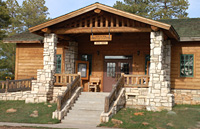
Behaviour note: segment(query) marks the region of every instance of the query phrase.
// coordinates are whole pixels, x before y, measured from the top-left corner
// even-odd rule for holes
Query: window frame
[[[194,54],[188,54],[190,53],[187,54],[183,53],[185,54],[180,54],[179,59],[180,57],[180,61],[179,64],[180,62],[179,67],[179,76],[183,78],[185,77],[190,78],[191,77],[192,79],[195,75],[195,55]],[[181,61],[182,63],[181,57],[184,56],[184,68],[185,66],[185,60],[186,56],[191,56],[192,55],[193,57],[193,61],[192,65],[193,63],[192,68],[192,75],[185,75],[181,75]],[[190,66],[191,65],[187,66],[190,67]],[[185,74],[185,70],[184,73]]]
[[[92,69],[93,55],[91,54],[80,54],[80,60],[83,61],[88,61],[89,63],[89,75],[92,75]],[[84,55],[87,55],[87,60],[83,60],[82,56]],[[91,60],[88,59],[88,56],[91,56]]]
[[[148,67],[150,64],[150,54],[146,54],[145,57],[145,75],[148,75]],[[148,59],[149,57],[149,61]],[[148,65],[148,63],[149,63],[149,64]]]
[[[62,73],[62,54],[56,54],[56,73]],[[60,72],[57,72],[58,66],[57,68],[58,64],[58,61],[57,56],[60,56],[61,61],[60,64]]]

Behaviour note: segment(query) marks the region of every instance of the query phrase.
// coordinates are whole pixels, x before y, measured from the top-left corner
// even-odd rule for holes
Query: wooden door
[[[105,59],[104,62],[104,72],[103,79],[104,77],[103,83],[104,81],[103,86],[103,91],[106,92],[110,92],[112,89],[113,85],[117,83],[118,79],[121,77],[121,73],[123,73],[127,74],[131,73],[132,69],[131,71],[132,62],[132,58],[130,59]]]

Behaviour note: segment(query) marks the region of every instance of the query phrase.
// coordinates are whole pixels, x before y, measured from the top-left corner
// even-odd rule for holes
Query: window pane
[[[107,63],[107,77],[115,77],[115,71],[116,69],[115,68],[116,64],[114,63]]]
[[[61,73],[61,55],[56,55],[56,61],[57,59],[56,66],[56,73]]]
[[[181,77],[192,77],[193,76],[193,72],[194,68],[193,69],[194,56],[190,54],[191,55],[183,54],[180,56],[181,61],[180,59],[180,73]]]

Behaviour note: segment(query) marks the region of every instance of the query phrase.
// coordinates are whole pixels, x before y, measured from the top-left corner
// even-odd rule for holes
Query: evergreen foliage
[[[117,0],[113,7],[121,10],[125,11],[142,16],[148,18],[150,18],[156,20],[163,19],[182,18],[187,18],[188,14],[186,11],[188,9],[189,5],[189,4],[188,0],[125,0],[122,2]]]
[[[6,0],[6,2],[2,2],[2,0],[0,0],[0,63],[0,80],[5,80],[5,77],[8,76],[14,79],[15,69],[15,56],[16,44],[12,43],[7,44],[2,42],[3,38],[7,36],[11,36],[17,33],[21,33],[27,31],[28,29],[29,28],[38,24],[40,24],[48,20],[47,16],[49,13],[48,14],[48,9],[45,5],[45,0],[24,0],[21,6],[18,4],[17,0]]]

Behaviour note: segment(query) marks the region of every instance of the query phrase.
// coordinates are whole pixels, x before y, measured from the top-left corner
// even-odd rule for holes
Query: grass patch
[[[25,102],[23,101],[0,101],[0,121],[3,122],[9,122],[26,123],[33,123],[46,124],[55,123],[59,123],[59,120],[55,119],[52,119],[52,112],[55,111],[56,107],[56,104],[49,104],[41,103],[35,104],[37,103],[31,104],[25,104]],[[16,112],[12,113],[6,113],[6,110],[12,108],[13,108],[17,110]],[[30,113],[31,115],[36,109],[38,112],[38,117],[30,117]],[[52,105],[52,107],[48,107],[48,105]]]
[[[115,119],[120,120],[124,123],[120,125],[115,126],[111,120],[109,122],[100,124],[100,126],[113,127],[125,128],[129,129],[140,128],[146,129],[153,128],[160,128],[175,129],[179,128],[181,129],[185,129],[193,127],[195,127],[195,126],[200,119],[200,105],[190,106],[192,105],[178,105],[174,107],[173,110],[176,114],[177,115],[171,115],[167,114],[168,112],[169,111],[153,112],[148,111],[144,110],[140,110],[136,109],[125,108],[120,111],[115,115],[112,117]],[[137,116],[133,114],[138,112],[142,112],[145,114],[143,115],[139,115]],[[144,125],[141,123],[145,122],[149,123],[148,125]]]

